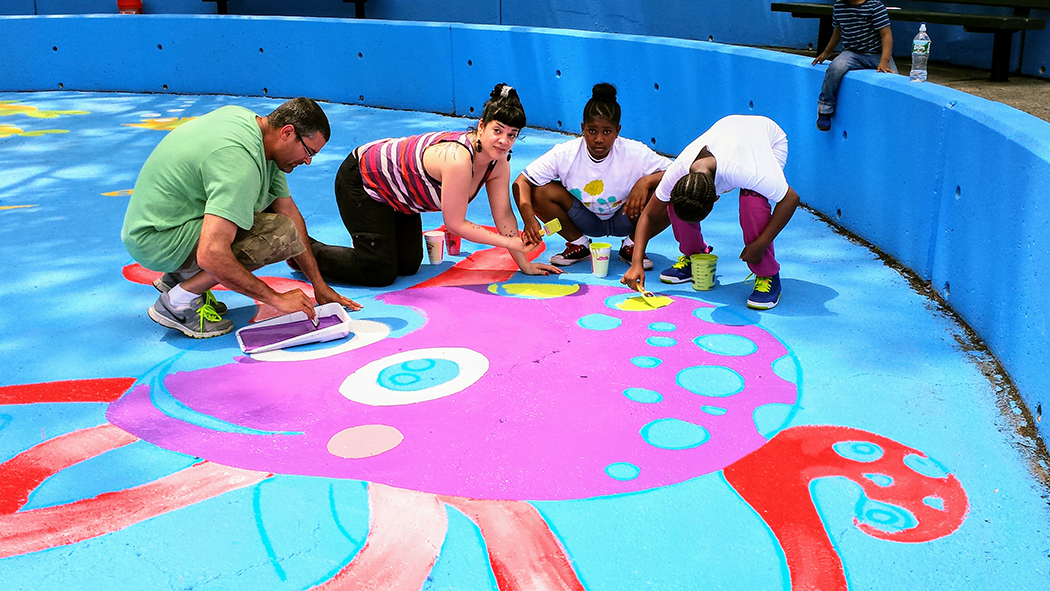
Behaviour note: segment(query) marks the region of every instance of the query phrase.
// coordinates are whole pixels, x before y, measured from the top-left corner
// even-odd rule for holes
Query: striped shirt
[[[885,6],[881,0],[866,0],[858,5],[850,5],[841,0],[836,0],[834,4],[832,21],[833,27],[841,29],[841,36],[844,49],[858,53],[871,54],[882,54],[882,44],[879,30],[890,25]]]
[[[388,204],[398,212],[406,214],[441,211],[441,184],[426,172],[423,163],[423,153],[428,147],[444,142],[456,142],[465,147],[473,159],[475,152],[467,137],[467,132],[432,132],[414,136],[378,140],[361,146],[354,151],[358,156],[361,175],[365,191],[376,201]],[[487,180],[497,161],[493,161],[484,177],[470,197],[472,201]]]

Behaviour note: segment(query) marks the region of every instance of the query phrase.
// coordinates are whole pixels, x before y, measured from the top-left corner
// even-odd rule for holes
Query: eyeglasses
[[[307,158],[311,159],[316,156],[317,152],[312,150],[306,145],[298,131],[299,130],[295,130],[296,135],[298,140],[302,145],[305,151]]]

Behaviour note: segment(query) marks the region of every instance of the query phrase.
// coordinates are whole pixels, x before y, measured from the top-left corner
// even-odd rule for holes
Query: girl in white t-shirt
[[[635,227],[639,216],[671,162],[640,142],[619,137],[621,109],[616,100],[616,87],[607,83],[598,83],[592,89],[592,96],[585,106],[581,126],[583,137],[557,145],[527,167],[514,182],[513,193],[524,223],[527,241],[542,240],[540,219],[545,223],[557,218],[563,227],[559,233],[567,242],[565,251],[550,257],[551,265],[566,266],[590,258],[589,236],[626,236],[619,250],[619,259],[630,264],[633,256]],[[645,269],[652,268],[651,260],[644,258]]]

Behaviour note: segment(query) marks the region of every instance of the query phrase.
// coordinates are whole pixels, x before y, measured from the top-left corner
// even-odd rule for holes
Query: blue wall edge
[[[607,81],[617,85],[624,114],[622,132],[672,156],[716,120],[731,113],[761,114],[775,119],[788,133],[790,149],[786,175],[805,203],[913,270],[981,337],[1006,370],[1035,416],[1049,400],[1041,367],[1050,354],[1050,324],[1041,310],[1046,259],[1050,251],[1050,205],[1038,197],[1050,184],[1050,124],[1007,106],[936,85],[910,83],[906,77],[866,71],[849,73],[842,85],[832,132],[815,131],[816,97],[825,70],[808,58],[758,49],[687,40],[519,27],[369,20],[191,15],[0,16],[0,91],[108,91],[289,97],[302,95],[333,102],[475,117],[494,84],[505,81],[519,89],[531,126],[573,132],[593,83]],[[1050,437],[1050,422],[1036,424],[1044,441]]]

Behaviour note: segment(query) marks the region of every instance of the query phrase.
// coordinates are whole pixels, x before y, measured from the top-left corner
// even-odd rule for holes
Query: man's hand
[[[302,290],[297,288],[283,293],[276,294],[276,299],[267,302],[283,314],[290,314],[296,312],[304,312],[310,320],[314,320],[316,313],[312,300]]]
[[[890,68],[890,64],[888,59],[882,59],[878,65],[877,70],[878,72],[889,73],[893,73],[892,69]]]
[[[625,273],[621,279],[621,283],[625,285],[629,288],[641,292],[645,292],[645,273],[643,265],[632,263],[631,267]]]
[[[315,286],[314,292],[317,303],[321,305],[334,302],[338,303],[352,311],[356,311],[361,309],[363,306],[339,294],[326,284],[322,286]]]
[[[829,58],[829,52],[822,52],[813,60],[812,65],[816,65],[822,63]]]

